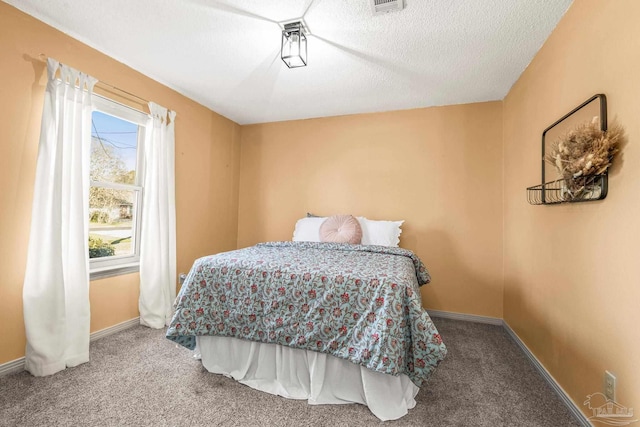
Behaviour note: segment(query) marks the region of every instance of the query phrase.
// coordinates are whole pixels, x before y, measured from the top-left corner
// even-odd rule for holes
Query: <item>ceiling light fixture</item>
[[[281,58],[286,65],[290,68],[302,67],[307,65],[307,32],[303,21],[296,21],[283,24],[281,51]]]

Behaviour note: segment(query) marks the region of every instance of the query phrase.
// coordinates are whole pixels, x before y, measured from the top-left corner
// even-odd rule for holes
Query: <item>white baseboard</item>
[[[470,322],[496,325],[503,326],[503,319],[499,318],[477,315],[443,311],[427,309],[428,314],[432,317],[436,317]]]
[[[91,333],[90,337],[90,341],[94,341],[101,338],[108,336],[127,329],[140,325],[140,317],[134,318],[98,331]]]
[[[511,328],[506,322],[503,322],[504,329],[527,357],[535,368],[551,387],[580,424],[585,427],[593,427],[593,425],[587,418],[559,384],[555,380],[551,374],[547,370],[537,358]]]
[[[90,341],[93,341],[138,325],[140,324],[139,317],[134,318],[90,334]],[[14,373],[20,372],[24,370],[25,358],[21,357],[12,361],[0,364],[0,377]]]
[[[24,357],[1,364],[0,367],[0,377],[11,374],[23,371],[25,363]]]

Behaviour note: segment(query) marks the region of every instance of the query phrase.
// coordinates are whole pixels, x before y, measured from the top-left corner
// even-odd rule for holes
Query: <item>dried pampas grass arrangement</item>
[[[624,137],[624,129],[617,123],[613,123],[607,131],[602,131],[597,123],[585,123],[570,131],[552,143],[551,149],[545,157],[545,161],[555,166],[559,173],[564,179],[569,180],[580,177],[604,174],[610,166],[614,156],[618,151]]]

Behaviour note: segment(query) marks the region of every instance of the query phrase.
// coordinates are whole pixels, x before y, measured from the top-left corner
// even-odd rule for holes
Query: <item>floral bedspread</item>
[[[307,242],[270,242],[243,249],[201,258],[195,262],[178,296],[176,312],[166,334],[167,338],[194,350],[196,336],[213,335],[232,337],[327,353],[363,366],[374,371],[395,375],[405,373],[418,387],[427,379],[446,354],[446,348],[429,316],[422,307],[419,286],[430,282],[430,276],[419,258],[409,250],[389,247]]]

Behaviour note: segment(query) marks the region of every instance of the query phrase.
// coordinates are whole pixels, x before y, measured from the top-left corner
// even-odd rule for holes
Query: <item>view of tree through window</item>
[[[140,190],[137,184],[138,125],[95,110],[92,116],[92,128],[90,174],[91,186],[89,196],[89,258],[128,255],[133,255],[135,251],[134,245],[136,228],[135,218]]]

